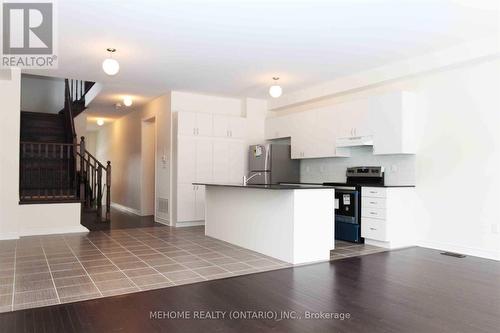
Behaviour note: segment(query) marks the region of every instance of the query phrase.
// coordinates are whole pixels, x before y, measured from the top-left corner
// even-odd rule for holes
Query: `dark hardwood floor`
[[[130,213],[125,212],[112,208],[111,209],[111,215],[110,222],[106,222],[98,221],[95,211],[91,210],[83,210],[82,215],[81,224],[88,228],[91,231],[98,231],[114,229],[135,228],[147,227],[156,226],[164,226],[164,225],[154,222],[153,216],[140,216]]]
[[[0,331],[5,332],[264,332],[480,332],[497,332],[500,325],[500,262],[472,257],[461,259],[440,255],[438,251],[420,248],[410,248],[401,250],[348,258],[334,261],[194,284],[101,299],[0,314]],[[228,317],[230,311],[254,311],[297,311],[297,315],[304,316],[305,311],[350,313],[350,318],[343,320],[321,319],[275,319],[222,320],[150,319],[150,311],[163,311],[166,316],[175,311],[188,311],[192,317],[195,311],[226,311]]]

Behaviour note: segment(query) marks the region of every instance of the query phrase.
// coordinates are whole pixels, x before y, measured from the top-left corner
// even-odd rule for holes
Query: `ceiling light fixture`
[[[276,98],[280,97],[282,94],[282,90],[281,86],[278,85],[277,82],[279,79],[279,77],[273,77],[274,83],[269,89],[269,93],[271,97]]]
[[[103,126],[104,124],[104,119],[100,118],[98,119],[97,120],[97,125],[99,126]]]
[[[116,50],[116,49],[112,48],[108,48],[106,52],[109,52],[109,58],[105,59],[102,64],[102,68],[105,73],[110,76],[114,76],[115,75],[119,72],[120,66],[117,60],[112,58],[114,52],[115,54]]]
[[[132,97],[130,96],[125,96],[123,99],[123,104],[128,107],[130,107],[133,103]]]

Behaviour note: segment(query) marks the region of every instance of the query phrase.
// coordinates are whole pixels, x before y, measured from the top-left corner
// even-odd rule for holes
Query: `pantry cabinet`
[[[176,181],[177,219],[177,223],[204,221],[205,207],[204,186],[192,184],[198,182],[240,183],[245,174],[248,146],[245,138],[246,134],[246,119],[241,117],[191,112],[182,112],[177,115],[176,155]]]

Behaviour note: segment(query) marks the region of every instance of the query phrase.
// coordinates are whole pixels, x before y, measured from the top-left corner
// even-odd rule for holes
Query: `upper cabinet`
[[[377,97],[375,104],[376,110],[373,114],[372,119],[374,134],[373,150],[374,154],[416,154],[415,125],[416,103],[416,94],[404,91],[398,92],[388,93]]]
[[[283,116],[266,119],[265,130],[265,137],[267,140],[283,138],[291,137],[292,114],[287,116]]]
[[[212,118],[212,114],[207,113],[189,112],[178,112],[177,116],[178,118],[178,134],[188,136],[212,136],[213,129]]]
[[[241,139],[247,137],[246,128],[246,119],[241,117],[230,116],[222,115],[213,115],[213,129],[215,137],[225,137]]]
[[[291,137],[292,157],[297,159],[306,158],[341,157],[350,156],[350,149],[346,146],[365,145],[373,145],[373,154],[415,154],[414,126],[415,98],[414,93],[397,91],[352,101],[345,102],[322,108],[268,119],[266,123],[266,139],[273,139],[285,137]]]

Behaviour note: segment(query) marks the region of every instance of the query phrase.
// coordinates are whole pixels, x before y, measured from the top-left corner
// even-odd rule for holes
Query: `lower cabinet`
[[[177,191],[178,194],[177,199],[177,221],[180,222],[197,221],[204,220],[205,216],[205,200],[204,196],[205,192],[204,186],[188,184],[178,184]]]
[[[204,186],[196,185],[192,183],[201,182],[234,183],[241,183],[246,170],[248,147],[245,140],[228,138],[196,138],[179,136],[177,144],[177,222],[182,222],[203,221],[205,218],[205,199],[204,195],[205,191]]]
[[[366,239],[364,243],[389,248],[395,248],[415,245],[415,230],[414,209],[415,195],[413,187],[362,187],[361,230],[362,237]]]

